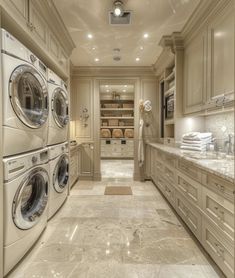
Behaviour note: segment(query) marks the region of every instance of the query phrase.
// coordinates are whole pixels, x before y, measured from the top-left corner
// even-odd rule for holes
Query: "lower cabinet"
[[[134,140],[132,139],[116,139],[110,138],[112,139],[103,140],[102,138],[101,143],[101,157],[104,158],[133,158],[134,156]]]
[[[70,180],[69,185],[70,183],[70,188],[72,187],[77,180],[79,176],[79,148],[77,147],[70,151]]]
[[[93,178],[94,170],[94,147],[93,143],[84,143],[79,146],[80,147],[79,172],[79,177],[82,179],[91,179]]]
[[[211,256],[227,277],[234,277],[234,185],[230,182],[210,173],[203,171],[187,161],[165,152],[155,147],[149,146],[148,152],[151,153],[150,166],[150,171],[151,179],[174,208],[178,214]]]
[[[204,218],[202,222],[202,243],[204,247],[210,255],[226,275],[226,276],[230,278],[234,278],[234,248],[233,244],[225,239],[219,229],[217,229],[211,224],[209,220]]]
[[[176,210],[181,217],[190,229],[198,239],[200,242],[201,238],[201,216],[200,212],[191,205],[190,204],[180,193],[176,192]]]

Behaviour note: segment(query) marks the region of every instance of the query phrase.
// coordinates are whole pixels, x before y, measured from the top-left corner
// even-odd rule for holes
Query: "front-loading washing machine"
[[[69,175],[69,162],[68,147],[68,143],[66,142],[61,144],[55,145],[48,147],[49,152],[50,186],[49,203],[48,216],[49,220],[59,209],[63,205],[66,200],[68,195]]]
[[[48,101],[47,78],[47,67],[31,52],[8,32],[1,28],[2,43],[1,47],[2,63],[3,103],[3,157],[22,153],[42,148],[47,145],[48,117]]]
[[[62,143],[68,140],[68,135],[69,113],[69,101],[66,86],[62,79],[55,74],[52,70],[48,69],[48,82],[49,104],[49,119],[48,140],[47,144],[52,145]]]
[[[4,170],[4,276],[8,273],[22,258],[38,239],[45,228],[47,223],[48,209],[49,174],[48,153],[48,149],[44,147],[44,149],[28,153],[10,157],[3,160]]]

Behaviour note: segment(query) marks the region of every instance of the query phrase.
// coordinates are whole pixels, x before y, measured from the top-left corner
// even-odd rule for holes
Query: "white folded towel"
[[[182,146],[189,147],[196,147],[201,148],[201,147],[205,148],[207,145],[207,143],[200,143],[196,144],[198,143],[193,144],[189,143],[191,144],[185,143],[184,142],[180,145]]]
[[[179,148],[186,150],[202,151],[204,151],[206,150],[206,146],[205,148],[203,147],[186,146],[183,146],[183,145]]]
[[[182,136],[183,139],[188,140],[194,140],[198,141],[199,139],[199,141],[205,139],[211,138],[212,137],[212,133],[208,132],[209,133],[192,132],[188,133],[187,133]]]
[[[212,138],[210,138],[212,137],[200,140],[189,140],[183,139],[182,141],[183,143],[192,144],[204,144],[211,143],[212,142]]]

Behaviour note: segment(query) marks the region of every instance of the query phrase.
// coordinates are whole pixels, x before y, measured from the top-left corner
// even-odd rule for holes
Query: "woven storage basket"
[[[132,129],[125,129],[124,136],[126,138],[133,138],[134,136],[134,130]]]
[[[111,131],[108,129],[101,129],[101,137],[104,138],[111,138]]]
[[[123,131],[120,129],[113,129],[112,136],[112,138],[123,138]]]
[[[123,103],[123,108],[134,108],[134,104],[132,103]]]
[[[109,122],[109,126],[118,126],[118,119],[109,119],[108,122]]]

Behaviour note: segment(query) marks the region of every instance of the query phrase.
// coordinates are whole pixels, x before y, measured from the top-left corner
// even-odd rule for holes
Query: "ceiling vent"
[[[109,14],[109,24],[112,25],[129,25],[131,22],[131,12],[129,11],[124,11],[122,15],[123,16],[115,16],[113,11],[110,11]]]

